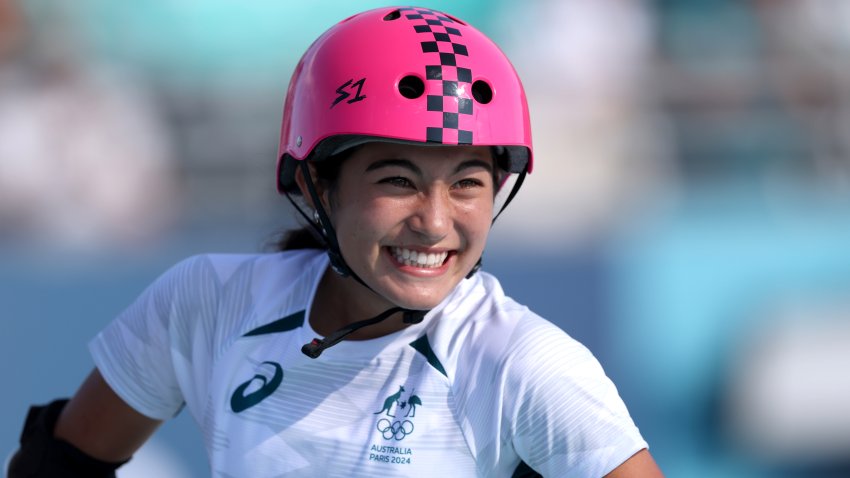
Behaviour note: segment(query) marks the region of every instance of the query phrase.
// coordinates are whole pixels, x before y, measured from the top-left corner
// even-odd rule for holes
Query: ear
[[[317,194],[321,200],[325,211],[330,211],[328,197],[328,193],[326,185],[323,181],[317,180],[317,177],[315,165],[306,160],[305,164],[309,172],[310,177]],[[304,176],[304,168],[299,164],[295,172],[295,181],[305,202],[312,208],[316,208],[311,194],[307,185],[307,180]]]

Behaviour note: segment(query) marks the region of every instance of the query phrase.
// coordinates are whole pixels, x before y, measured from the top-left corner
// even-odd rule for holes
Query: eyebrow
[[[456,173],[466,169],[479,167],[485,169],[489,173],[493,174],[493,166],[492,161],[490,162],[478,159],[472,159],[463,162],[459,164],[455,171]]]
[[[375,161],[367,166],[365,171],[368,172],[387,167],[399,167],[410,170],[413,173],[421,176],[423,172],[416,164],[409,160],[396,158],[389,158]],[[486,161],[478,159],[471,159],[461,162],[455,169],[455,174],[463,170],[477,167],[482,168],[492,174],[493,170],[493,165]]]
[[[368,165],[365,171],[368,172],[387,167],[399,167],[410,170],[412,172],[418,175],[422,175],[422,170],[411,161],[403,159],[390,158],[374,161]]]

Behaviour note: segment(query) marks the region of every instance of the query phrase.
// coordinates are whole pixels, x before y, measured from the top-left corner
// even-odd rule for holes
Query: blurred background
[[[443,9],[483,30],[505,50],[525,82],[533,120],[536,163],[523,191],[496,224],[483,266],[500,277],[507,292],[588,345],[614,380],[663,470],[671,477],[848,477],[850,473],[850,74],[850,2],[839,0],[482,0],[455,2],[434,0],[424,6]],[[313,39],[338,20],[384,2],[340,0],[304,2],[210,0],[204,1],[0,0],[0,381],[0,458],[14,451],[28,405],[72,394],[92,366],[85,344],[167,267],[191,253],[265,251],[278,232],[295,224],[292,210],[275,192],[273,174],[282,103],[292,68]],[[187,413],[170,422],[119,476],[208,477],[200,436]]]

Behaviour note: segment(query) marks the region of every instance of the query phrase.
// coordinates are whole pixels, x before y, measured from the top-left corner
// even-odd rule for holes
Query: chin
[[[400,307],[413,310],[429,310],[438,306],[448,295],[453,288],[441,293],[432,290],[425,294],[385,294],[384,297],[394,304]]]

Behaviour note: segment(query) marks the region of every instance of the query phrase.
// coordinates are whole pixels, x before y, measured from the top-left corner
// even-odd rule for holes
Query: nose
[[[452,228],[453,214],[453,207],[448,192],[437,189],[423,193],[408,221],[409,228],[427,241],[435,243],[444,238]]]

